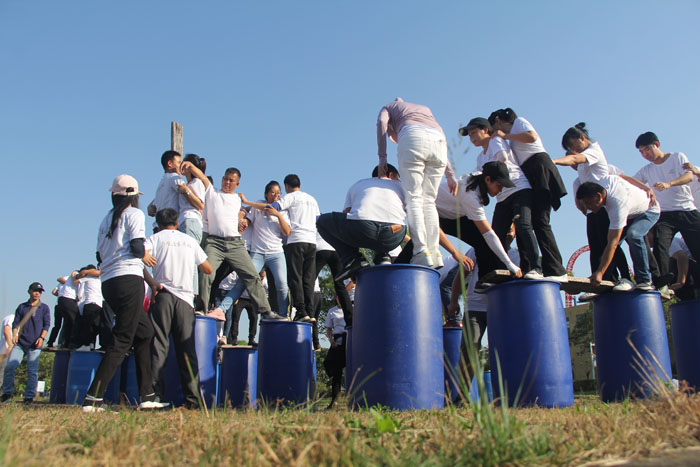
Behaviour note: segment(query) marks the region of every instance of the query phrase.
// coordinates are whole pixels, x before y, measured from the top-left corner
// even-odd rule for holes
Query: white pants
[[[399,135],[398,144],[398,159],[401,182],[405,197],[409,232],[414,244],[413,255],[428,251],[433,254],[438,251],[439,243],[439,221],[437,209],[435,204],[438,188],[445,171],[447,163],[447,148],[445,138],[434,131],[415,129],[404,131]]]

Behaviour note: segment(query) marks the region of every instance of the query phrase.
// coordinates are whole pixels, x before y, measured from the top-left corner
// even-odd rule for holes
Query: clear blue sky
[[[293,172],[301,176],[302,188],[318,198],[322,211],[341,210],[346,190],[357,179],[367,177],[376,161],[375,119],[381,106],[398,96],[430,107],[450,138],[457,138],[457,128],[471,118],[508,105],[534,124],[552,157],[561,156],[560,137],[569,126],[584,120],[612,163],[633,174],[644,163],[634,146],[636,135],[651,129],[660,136],[662,149],[685,152],[692,162],[700,163],[696,129],[700,76],[700,1],[489,2],[322,2],[38,1],[4,0],[0,5],[0,145],[5,176],[1,189],[6,211],[0,237],[3,264],[0,282],[2,316],[26,298],[27,285],[36,279],[51,291],[57,277],[94,260],[97,226],[110,207],[108,189],[114,176],[127,172],[140,180],[144,208],[153,196],[162,172],[158,156],[169,147],[170,120],[183,123],[185,151],[203,155],[218,186],[224,168],[236,165],[243,173],[241,189],[249,197],[260,196],[266,182]],[[569,196],[551,221],[565,260],[586,241],[584,219]],[[459,174],[473,169],[476,151],[465,141],[452,156]],[[578,275],[588,275],[587,257],[576,268]],[[566,167],[561,172],[569,187],[575,173]],[[389,147],[389,162],[396,162],[396,145]],[[44,300],[52,306],[55,298],[45,293]]]

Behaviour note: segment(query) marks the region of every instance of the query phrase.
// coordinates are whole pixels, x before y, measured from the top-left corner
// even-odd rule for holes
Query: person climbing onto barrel
[[[636,290],[647,291],[653,289],[645,236],[659,219],[660,210],[658,204],[648,196],[645,191],[635,186],[618,176],[609,175],[594,182],[585,182],[577,189],[576,198],[581,201],[585,208],[595,213],[603,207],[607,210],[610,220],[607,243],[602,255],[599,267],[590,275],[591,284],[599,284],[603,278],[603,274],[613,260],[614,253],[620,242],[624,238],[628,244],[631,258],[633,262]],[[628,284],[621,281],[613,289],[613,291],[624,291],[629,290]]]
[[[488,119],[494,130],[494,135],[509,141],[516,160],[533,188],[532,223],[542,257],[542,273],[545,277],[553,279],[564,279],[567,274],[566,270],[563,266],[560,252],[550,225],[550,216],[552,208],[557,211],[561,204],[560,199],[567,194],[559,173],[548,154],[538,134],[530,122],[522,117],[518,117],[511,107],[492,112]]]

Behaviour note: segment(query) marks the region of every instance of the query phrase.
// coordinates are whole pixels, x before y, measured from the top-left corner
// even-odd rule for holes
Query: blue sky
[[[700,35],[696,24],[700,9],[698,1],[484,2],[285,2],[73,1],[69,2],[4,0],[0,5],[0,147],[5,175],[1,189],[6,208],[4,227],[0,232],[3,266],[0,281],[2,315],[26,299],[27,284],[38,279],[50,291],[57,277],[94,260],[97,226],[110,207],[108,189],[114,176],[128,172],[140,181],[144,207],[152,197],[162,173],[158,156],[169,147],[170,120],[183,123],[185,151],[203,155],[218,186],[224,168],[236,165],[243,173],[241,189],[250,198],[262,195],[264,184],[292,172],[300,175],[303,189],[316,196],[323,212],[341,209],[346,190],[357,179],[367,177],[376,161],[375,121],[380,107],[397,96],[430,106],[455,148],[452,157],[459,174],[472,170],[477,152],[464,140],[460,146],[456,129],[471,118],[508,105],[534,124],[550,154],[558,158],[563,131],[584,120],[612,163],[633,175],[644,163],[634,146],[636,135],[652,129],[659,135],[663,150],[685,152],[692,162],[700,163],[695,123],[700,93]],[[585,242],[585,221],[569,196],[551,221],[565,260]],[[577,275],[588,275],[587,257],[576,268]],[[561,172],[569,187],[575,172],[565,167]],[[396,162],[396,145],[389,146],[389,162]],[[44,300],[53,307],[54,298],[46,293]]]

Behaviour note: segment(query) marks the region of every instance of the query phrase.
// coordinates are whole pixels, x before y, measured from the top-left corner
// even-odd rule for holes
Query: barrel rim
[[[439,273],[436,269],[426,266],[421,265],[398,263],[400,264],[383,264],[370,266],[362,268],[356,273],[358,278],[369,271],[375,271],[378,269],[414,269],[430,271],[434,272],[439,278]]]
[[[313,326],[313,323],[307,322],[288,320],[262,320],[261,322],[261,326],[264,325],[288,325],[309,326]]]
[[[660,296],[660,292],[656,290],[641,291],[639,290],[629,290],[631,291],[617,292],[613,292],[613,291],[597,294],[592,300],[594,303],[603,297],[607,297],[612,295],[621,297],[627,295],[633,295],[640,296],[644,294],[656,295]]]
[[[521,286],[526,286],[541,284],[556,284],[560,289],[561,283],[555,280],[543,279],[530,280],[526,279],[516,279],[492,285],[486,291],[487,296],[491,292],[500,288],[506,287]]]

